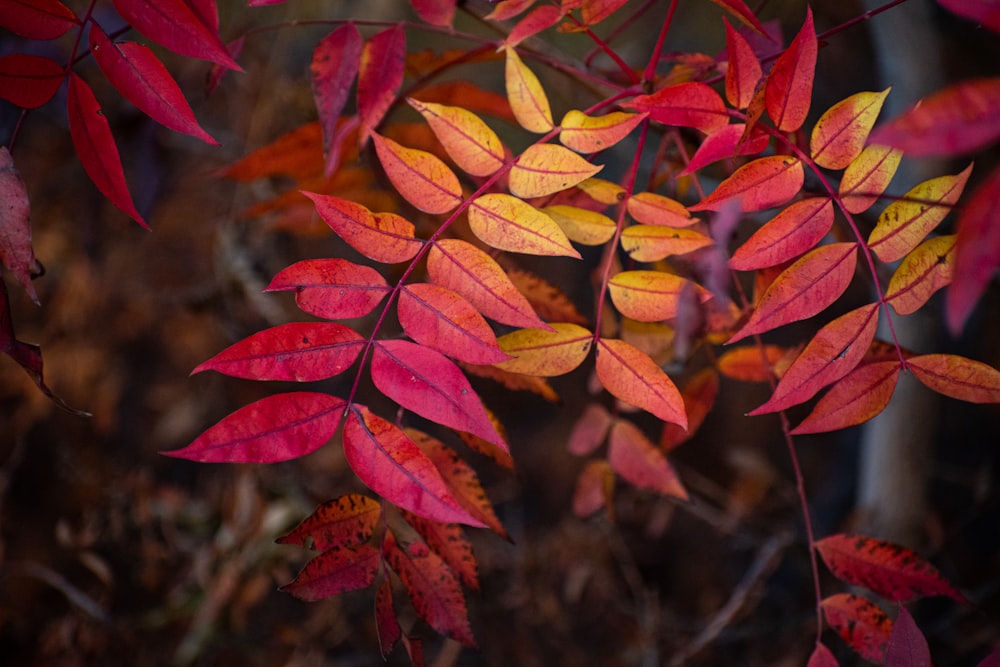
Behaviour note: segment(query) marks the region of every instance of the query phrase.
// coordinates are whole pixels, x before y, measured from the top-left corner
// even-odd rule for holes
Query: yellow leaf
[[[616,144],[623,139],[646,117],[646,113],[636,114],[621,112],[614,112],[598,117],[593,117],[577,110],[571,110],[562,118],[560,140],[566,147],[581,153],[589,153],[603,150]]]
[[[712,244],[712,239],[694,230],[651,225],[633,225],[624,230],[621,239],[622,248],[636,261],[645,262],[655,262],[671,255],[682,255]]]
[[[861,154],[850,163],[844,172],[840,185],[839,193],[845,207],[850,213],[862,213],[875,203],[889,185],[902,157],[902,152],[885,146],[877,145],[870,145],[863,150]]]
[[[477,116],[464,108],[419,101],[408,97],[408,103],[424,117],[450,156],[461,169],[474,176],[488,176],[496,172],[504,163],[504,148],[499,138],[488,125]]]
[[[956,234],[944,236],[935,237],[924,242],[906,256],[894,273],[885,294],[886,299],[900,315],[910,314],[922,307],[934,293],[951,283],[955,266],[955,250]]]
[[[504,371],[544,377],[563,375],[575,369],[584,361],[593,343],[593,333],[578,325],[569,323],[553,323],[551,331],[536,329],[522,329],[500,337],[497,342],[502,350],[515,358],[494,365]]]
[[[617,274],[609,280],[609,292],[615,306],[625,316],[641,322],[655,322],[673,318],[676,314],[681,291],[687,286],[693,286],[700,298],[701,303],[712,297],[709,292],[696,284],[678,276],[658,271],[626,271]]]
[[[480,196],[469,206],[468,215],[470,227],[479,239],[497,249],[536,255],[580,257],[558,224],[550,217],[517,197],[501,193],[491,193]]]
[[[679,202],[664,196],[649,192],[640,192],[629,198],[627,205],[628,212],[636,222],[652,225],[662,225],[672,227],[686,227],[697,222],[686,208]]]
[[[506,48],[505,80],[508,100],[515,117],[522,127],[530,132],[544,133],[554,129],[553,120],[548,99],[537,77],[523,62],[514,49]]]
[[[518,157],[509,173],[509,187],[512,194],[524,198],[540,197],[556,193],[578,184],[600,171],[603,167],[592,164],[582,157],[566,148],[552,144],[536,144],[529,147]]]
[[[861,153],[870,132],[877,118],[890,89],[879,92],[861,92],[853,95],[830,107],[819,119],[813,129],[810,144],[811,155],[820,166],[830,169],[844,169]]]
[[[625,196],[625,189],[616,183],[602,179],[594,178],[589,178],[578,184],[577,187],[597,202],[607,205],[613,205],[619,203]]]
[[[546,207],[542,210],[555,221],[570,240],[585,245],[592,246],[604,244],[612,238],[616,230],[616,222],[600,213],[577,207],[560,205]]]

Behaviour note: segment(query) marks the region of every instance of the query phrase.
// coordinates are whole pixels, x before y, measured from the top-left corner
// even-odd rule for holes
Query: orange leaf
[[[336,319],[362,317],[373,310],[389,291],[388,285],[379,272],[370,267],[360,265],[341,259],[302,260],[279,272],[264,291],[296,290],[296,305],[305,312],[327,319]]]
[[[608,462],[603,460],[595,460],[587,463],[578,476],[574,489],[572,505],[574,515],[581,518],[590,516],[605,506],[609,506],[613,495],[615,479],[614,472]]]
[[[834,575],[848,584],[862,586],[891,601],[903,603],[925,596],[946,595],[961,603],[967,602],[966,598],[953,587],[936,568],[911,549],[870,537],[835,534],[815,542],[815,548]]]
[[[415,226],[397,214],[387,213],[374,215],[365,207],[355,202],[340,198],[303,191],[303,194],[313,201],[317,212],[333,231],[352,247],[364,255],[376,261],[388,263],[403,262],[413,258],[423,247],[423,242],[414,236]]]
[[[717,366],[720,373],[733,379],[749,382],[766,382],[774,377],[774,367],[784,356],[787,352],[786,348],[774,345],[764,345],[762,350],[757,345],[739,347],[728,351],[718,358]]]
[[[897,169],[902,155],[901,151],[880,145],[869,145],[847,167],[840,182],[839,193],[845,207],[851,213],[862,213],[872,206],[885,191]]]
[[[623,231],[620,242],[623,249],[634,260],[641,262],[655,262],[672,255],[683,255],[713,244],[712,239],[699,232],[693,230],[641,224],[628,227]]]
[[[668,86],[652,94],[637,96],[621,106],[641,112],[648,112],[650,119],[667,125],[696,128],[708,134],[730,123],[724,102],[717,92],[706,84],[699,82],[685,82]]]
[[[590,153],[600,151],[615,145],[623,139],[645,118],[645,114],[635,114],[620,112],[614,112],[598,117],[589,116],[579,110],[571,110],[562,118],[560,137],[561,143],[572,150],[582,153]]]
[[[429,213],[445,213],[457,207],[462,202],[462,190],[457,177],[447,165],[437,157],[424,151],[407,148],[390,139],[381,136],[373,132],[372,137],[380,163],[395,188],[407,201],[420,210]]]
[[[731,268],[745,271],[778,265],[796,258],[816,246],[830,230],[834,221],[833,200],[821,197],[810,197],[791,204],[759,229],[734,252],[729,262]]]
[[[551,217],[517,197],[501,193],[489,193],[476,198],[468,208],[469,226],[480,240],[496,249],[536,255],[580,257],[560,227]]]
[[[809,400],[822,388],[842,378],[854,369],[867,352],[876,332],[878,320],[878,304],[869,304],[846,313],[822,327],[783,374],[770,399],[764,404],[747,414],[752,416],[783,410]]]
[[[604,406],[596,403],[588,403],[574,425],[568,440],[567,449],[570,453],[579,456],[585,456],[591,454],[604,442],[613,421],[613,417]]]
[[[661,494],[686,500],[689,496],[681,484],[673,467],[667,460],[665,456],[642,432],[639,428],[630,422],[622,420],[616,420],[610,429],[609,440],[608,461],[611,467],[618,475],[638,488],[651,490]]]
[[[268,176],[285,176],[298,181],[323,172],[324,162],[322,151],[322,130],[319,122],[312,122],[301,126],[281,136],[269,144],[258,149],[221,171],[227,177],[244,183]]]
[[[462,296],[486,317],[510,326],[544,328],[545,324],[534,311],[529,303],[513,284],[500,266],[485,253],[467,242],[455,239],[439,239],[429,252],[427,265],[430,278],[436,284],[448,288]]]
[[[472,113],[488,114],[515,124],[516,120],[511,110],[506,96],[486,89],[470,81],[462,80],[455,80],[425,87],[413,92],[412,98],[424,102],[455,106],[460,105]],[[461,50],[460,54],[465,55],[467,51]]]
[[[827,622],[850,647],[867,660],[878,663],[882,663],[892,628],[892,621],[877,605],[860,596],[842,593],[825,598],[820,604]]]
[[[625,190],[619,184],[602,179],[594,178],[589,178],[577,185],[577,188],[586,194],[595,201],[601,204],[608,205],[613,205],[618,203],[625,198]]]
[[[508,270],[508,277],[529,302],[542,319],[548,322],[570,322],[583,325],[587,323],[587,319],[579,312],[576,306],[560,288],[529,272],[513,268]]]
[[[538,0],[502,0],[497,3],[492,12],[484,17],[487,19],[497,21],[507,20],[516,16],[532,6]]]
[[[406,588],[414,608],[420,617],[438,632],[467,646],[476,646],[470,626],[465,598],[459,581],[442,559],[421,542],[409,545],[404,552],[392,532],[387,532],[383,545],[383,551],[391,568],[400,578]]]
[[[829,108],[819,119],[813,129],[810,144],[810,154],[820,166],[830,169],[845,169],[862,151],[869,134],[879,114],[890,89],[879,92],[862,92],[854,94]]]
[[[499,368],[506,371],[530,375],[549,377],[566,374],[579,366],[589,353],[593,340],[593,333],[578,325],[567,323],[553,323],[551,331],[539,329],[523,329],[501,336],[498,341],[501,350],[514,358],[494,364]]]
[[[804,173],[801,161],[797,158],[786,156],[769,156],[754,160],[742,166],[720,183],[716,189],[697,204],[689,207],[691,211],[708,210],[720,210],[732,200],[737,201],[742,212],[750,212],[762,210],[784,204],[801,190],[804,180]]]
[[[702,303],[711,298],[707,290],[678,276],[658,271],[626,271],[617,274],[609,280],[608,285],[611,298],[617,309],[625,316],[641,322],[654,322],[672,318],[676,316],[681,292],[688,283],[694,285]]]
[[[789,46],[776,61],[768,76],[765,91],[765,104],[768,113],[778,129],[784,132],[793,132],[799,129],[806,120],[811,100],[818,49],[811,8],[807,8],[807,15],[803,26]]]
[[[749,335],[766,332],[788,323],[806,319],[823,311],[842,295],[853,278],[857,257],[857,244],[852,242],[842,242],[816,248],[799,259],[786,269],[768,286],[747,323],[728,342],[732,343]]]
[[[590,26],[595,25],[599,23],[612,15],[625,4],[628,0],[582,0],[581,4],[581,17],[585,25]]]
[[[668,452],[692,437],[702,425],[714,405],[719,389],[719,374],[712,368],[705,368],[689,380],[681,392],[688,421],[687,429],[682,428],[676,424],[665,422],[660,440],[660,447]]]
[[[617,228],[615,221],[600,213],[577,207],[560,205],[546,207],[542,210],[557,223],[568,238],[574,242],[589,246],[602,245],[610,240],[614,235]]]
[[[975,305],[992,279],[1000,263],[1000,226],[997,222],[997,215],[1000,210],[1000,168],[996,168],[977,189],[961,214],[958,226],[956,246],[956,267],[946,306],[946,317],[949,328],[955,336],[959,333]]]
[[[878,361],[861,365],[835,384],[831,388],[816,404],[813,410],[791,433],[796,435],[834,431],[863,423],[874,417],[884,410],[894,391],[900,371],[900,361],[897,359],[888,361]]]
[[[391,106],[404,80],[406,49],[406,35],[401,23],[373,35],[363,46],[360,57],[356,95],[358,114],[362,123],[362,143],[366,140],[369,133],[380,123]]]
[[[520,125],[530,132],[545,133],[553,129],[554,125],[548,99],[537,77],[523,62],[514,49],[506,48],[505,82],[508,100],[515,117]]]
[[[935,292],[951,283],[955,265],[955,251],[956,235],[949,235],[928,239],[905,257],[899,265],[892,277],[885,294],[886,301],[890,303],[898,314],[903,315],[911,314],[923,306]]]
[[[379,502],[367,496],[351,493],[321,504],[312,514],[301,522],[290,532],[275,541],[280,544],[298,545],[322,552],[338,546],[352,546],[365,542],[370,538],[381,515],[381,506]]]
[[[685,227],[696,223],[697,219],[693,218],[687,208],[675,200],[664,196],[649,192],[641,192],[635,194],[628,199],[627,206],[628,213],[636,222],[653,225],[663,225],[673,227]]]
[[[741,35],[723,18],[726,30],[726,46],[728,54],[728,60],[726,70],[725,89],[727,99],[732,106],[739,109],[744,109],[748,106],[761,79],[763,74],[762,68],[752,48],[745,38]]]
[[[920,382],[938,393],[961,400],[977,403],[1000,403],[1000,371],[986,364],[956,355],[946,354],[930,354],[907,358],[907,367]]]
[[[582,157],[564,147],[552,144],[534,144],[526,149],[515,161],[509,173],[509,187],[512,194],[522,198],[540,197],[556,193],[576,185],[589,178],[601,170],[602,166],[592,164]]]
[[[913,250],[944,219],[961,196],[972,169],[971,165],[960,173],[952,176],[944,176],[928,180],[911,189],[904,197],[889,204],[879,217],[878,222],[868,239],[868,245],[883,262],[894,262]]]
[[[597,376],[603,387],[617,398],[649,412],[663,420],[677,424],[686,429],[688,424],[683,401],[675,385],[666,374],[650,357],[633,346],[620,340],[600,338],[598,342],[596,364]]]
[[[397,310],[400,324],[407,335],[419,343],[460,360],[477,364],[490,364],[510,358],[499,349],[494,333],[483,317],[469,302],[453,291],[443,287],[426,283],[412,283],[404,286],[400,292]]]
[[[461,169],[474,176],[489,176],[496,172],[504,163],[504,146],[494,131],[476,115],[461,107],[422,102],[412,98],[407,98],[408,103],[424,117],[450,156]]]

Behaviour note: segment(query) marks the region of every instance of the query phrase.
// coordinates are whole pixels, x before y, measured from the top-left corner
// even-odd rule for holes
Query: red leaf
[[[318,449],[333,436],[343,415],[346,402],[329,394],[313,392],[291,392],[270,396],[239,409],[208,429],[187,447],[162,453],[168,456],[204,462],[257,463],[273,463],[301,457]]]
[[[716,4],[725,9],[742,22],[751,27],[765,37],[767,33],[764,27],[759,21],[751,9],[745,4],[744,0],[711,0]]]
[[[870,143],[891,146],[913,156],[930,156],[949,157],[976,151],[1000,139],[1000,116],[995,112],[1000,104],[1000,78],[981,78],[958,83],[937,92],[918,103],[914,108],[877,129],[870,138]]]
[[[789,46],[777,60],[769,73],[765,89],[765,104],[769,115],[779,130],[786,132],[793,132],[799,129],[806,120],[810,104],[818,49],[811,8],[807,8],[807,15],[803,26]]]
[[[372,413],[365,406],[354,405],[348,413],[344,430],[344,451],[349,465],[361,481],[385,499],[404,509],[424,517],[445,522],[462,523],[479,527],[484,524],[464,510],[454,498],[442,476],[429,458],[401,429]]]
[[[387,576],[378,587],[375,598],[376,631],[378,635],[380,648],[383,659],[387,660],[389,655],[402,634],[393,606],[392,591],[392,585],[390,580]]]
[[[850,647],[866,659],[878,663],[882,663],[892,627],[892,621],[878,606],[863,597],[847,594],[837,594],[826,598],[821,603],[821,607],[828,623]]]
[[[708,210],[719,211],[731,201],[737,201],[742,212],[758,211],[784,204],[801,191],[804,180],[804,173],[801,161],[797,158],[786,156],[769,156],[757,159],[742,166],[720,183],[714,191],[695,205],[689,207],[691,211]]]
[[[1000,265],[1000,183],[1000,168],[996,168],[977,189],[959,217],[955,255],[955,269],[946,304],[946,317],[950,331],[956,335],[961,331],[967,319]]]
[[[810,141],[810,153],[817,164],[828,169],[844,169],[862,152],[871,129],[889,92],[888,88],[881,92],[859,92],[835,104],[822,114],[813,129]]]
[[[28,109],[33,109],[43,106],[55,95],[66,76],[64,68],[51,59],[33,55],[14,54],[0,57],[0,98],[8,101],[17,106]]]
[[[897,602],[906,602],[923,596],[945,595],[965,604],[967,599],[947,581],[936,568],[911,549],[869,537],[837,534],[817,541],[815,547],[833,574],[846,583],[864,587],[887,599]]]
[[[358,76],[357,97],[358,113],[362,123],[362,143],[366,139],[369,132],[378,126],[391,106],[404,79],[406,48],[406,37],[402,25],[397,25],[377,33],[365,43],[361,53]]]
[[[5,145],[0,150],[0,265],[6,266],[36,304],[40,302],[32,282],[32,273],[38,271],[38,265],[32,246],[32,234],[30,222],[30,205],[26,186],[14,164],[10,151]],[[6,349],[1,344],[0,349]]]
[[[414,236],[415,229],[414,225],[398,215],[390,213],[373,214],[369,209],[355,202],[337,197],[302,191],[304,195],[313,201],[317,212],[337,235],[359,252],[376,261],[387,263],[399,263],[413,258],[423,248],[423,242]]]
[[[737,156],[756,155],[762,152],[767,148],[770,138],[767,134],[761,131],[753,131],[748,140],[744,140],[743,136],[746,130],[745,124],[735,123],[721,127],[707,136],[692,156],[688,164],[679,174],[684,175],[690,174],[707,165],[723,159],[729,159]],[[634,197],[628,201],[633,201]]]
[[[436,423],[473,434],[506,450],[507,445],[494,427],[479,398],[460,369],[443,355],[438,352],[407,341],[387,340],[377,342],[373,351],[371,363],[372,380],[378,389],[401,406]]]
[[[797,258],[817,245],[833,227],[834,215],[832,199],[820,197],[810,197],[793,203],[761,227],[734,252],[729,262],[731,268],[746,271],[775,266]]]
[[[382,513],[380,502],[366,496],[352,493],[324,503],[286,535],[277,539],[276,543],[302,546],[322,552],[341,546],[348,547],[366,542],[372,535]]]
[[[726,44],[728,55],[728,61],[726,70],[725,89],[727,99],[732,106],[739,109],[747,108],[762,77],[763,73],[761,66],[749,43],[724,19],[726,34]]]
[[[148,228],[147,223],[137,211],[127,186],[119,154],[108,121],[89,86],[76,73],[70,72],[69,91],[67,104],[70,133],[79,159],[85,170],[100,192],[118,208],[144,227]]]
[[[374,582],[380,561],[380,551],[371,545],[361,545],[356,547],[337,546],[313,558],[296,577],[292,582],[279,589],[305,601],[315,601],[335,596],[346,592],[366,588]]]
[[[95,22],[89,32],[91,50],[101,70],[118,92],[148,116],[166,127],[198,138],[212,145],[219,145],[198,123],[181,90],[159,59],[145,46],[131,42],[113,43]]]
[[[0,26],[25,38],[35,40],[48,40],[58,38],[80,23],[74,12],[58,0],[0,0]]]
[[[650,119],[667,125],[693,127],[706,133],[710,133],[728,124],[729,118],[723,101],[717,92],[706,84],[699,82],[686,82],[666,87],[652,94],[638,96],[621,106],[643,112],[648,112]]]
[[[870,304],[851,311],[832,321],[820,329],[782,376],[770,399],[765,404],[747,414],[752,416],[783,410],[808,400],[824,387],[840,379],[853,370],[865,355],[876,333],[878,304]]]
[[[590,26],[595,25],[606,19],[612,15],[625,4],[628,0],[583,0],[579,3],[581,6],[581,17],[585,26]],[[571,3],[563,3],[564,7],[569,7]]]
[[[323,153],[329,157],[333,144],[341,114],[348,98],[351,85],[359,70],[363,39],[353,22],[347,22],[324,37],[314,49],[310,66],[312,89],[323,133]]]
[[[439,158],[428,152],[405,147],[390,139],[371,133],[377,155],[382,166],[396,190],[411,204],[420,210],[429,213],[438,214],[450,211],[462,202],[462,189],[457,177],[451,169]]]
[[[460,526],[453,523],[449,524],[428,520],[411,513],[405,512],[404,516],[413,529],[420,535],[431,550],[440,557],[465,586],[474,590],[479,590],[477,562],[471,545],[464,536]]]
[[[336,319],[362,317],[372,311],[390,290],[383,277],[374,269],[341,259],[302,260],[279,272],[264,291],[296,290],[296,304],[305,312],[327,319]]]
[[[647,411],[663,420],[677,424],[686,429],[688,425],[683,400],[675,385],[661,368],[647,355],[628,343],[620,340],[600,338],[598,342],[596,365],[596,371],[602,386],[617,398]]]
[[[411,4],[422,20],[431,24],[446,27],[451,26],[456,8],[456,0],[410,0]]]
[[[894,622],[885,655],[885,667],[931,667],[931,656],[928,644],[926,639],[905,607],[900,605],[898,615]]]
[[[570,453],[579,456],[586,456],[592,453],[604,442],[613,421],[612,416],[604,406],[596,403],[589,403],[585,408],[575,423],[568,440],[567,448]]]
[[[184,0],[114,0],[114,4],[120,15],[137,30],[148,38],[176,53],[216,63],[233,70],[244,71],[233,59],[219,37],[217,15],[214,11],[214,2],[209,3],[212,12],[198,11]]]
[[[688,423],[687,430],[673,423],[665,422],[659,444],[661,448],[668,452],[692,437],[704,422],[715,402],[719,389],[719,375],[713,368],[705,368],[688,381],[681,392]]]
[[[835,384],[817,403],[813,410],[791,433],[795,435],[826,432],[837,430],[863,423],[880,413],[888,403],[894,391],[900,371],[900,362],[896,360],[868,363],[858,367]]]
[[[469,622],[465,598],[458,580],[440,557],[421,543],[411,544],[404,553],[390,531],[386,537],[383,549],[391,566],[405,586],[415,610],[429,625],[442,634],[470,647],[475,645]]]
[[[610,429],[609,442],[608,461],[613,470],[624,479],[638,488],[656,491],[658,493],[686,500],[688,496],[680,482],[675,471],[661,451],[631,422],[616,420]]]
[[[957,14],[980,24],[995,32],[1000,32],[1000,7],[995,0],[938,0],[940,5]]]
[[[839,667],[839,663],[833,653],[825,645],[817,643],[811,655],[806,667]]]
[[[452,290],[427,283],[416,283],[404,286],[400,293],[397,310],[399,321],[407,335],[417,342],[445,354],[469,363],[487,365],[511,358],[498,347],[496,336],[483,317],[470,303]]]
[[[766,332],[788,323],[806,319],[823,311],[841,296],[853,279],[857,256],[857,244],[853,242],[841,242],[819,247],[806,254],[782,272],[770,285],[764,293],[749,320],[728,342],[733,343],[749,335]]]
[[[546,324],[539,318],[523,295],[516,288],[501,267],[488,255],[469,243],[456,239],[439,239],[429,252],[427,265],[429,276],[434,283],[452,290],[464,297],[485,316],[507,325],[518,327],[548,328]]]
[[[549,28],[559,22],[564,13],[557,6],[545,5],[536,8],[518,21],[508,34],[504,42],[506,46],[511,48],[515,47],[524,40],[537,34]]]
[[[365,340],[353,330],[341,324],[329,322],[296,322],[282,325],[258,332],[231,346],[194,369],[193,373],[212,370],[235,377],[259,380],[281,380],[301,382],[316,381],[332,377],[346,370],[352,365],[366,344]]]
[[[937,392],[961,400],[977,403],[1000,403],[1000,371],[986,364],[956,355],[946,354],[930,354],[907,358],[907,367],[920,382]]]

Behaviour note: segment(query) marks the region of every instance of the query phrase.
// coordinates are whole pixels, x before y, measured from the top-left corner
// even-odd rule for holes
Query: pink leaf
[[[824,644],[817,644],[812,653],[806,667],[839,667],[839,663],[833,653]]]
[[[407,284],[400,293],[398,305],[398,315],[400,323],[406,333],[418,343],[465,362],[484,365],[496,363],[511,358],[498,347],[495,335],[481,314],[467,301],[452,290],[427,283]]]
[[[71,71],[67,105],[70,132],[78,157],[86,172],[99,191],[117,207],[141,225],[148,228],[147,224],[137,210],[128,189],[118,150],[111,132],[110,126],[91,89],[79,76]]]
[[[32,273],[38,271],[38,265],[32,246],[32,234],[30,222],[30,206],[26,186],[15,166],[8,147],[4,146],[0,148],[0,264],[7,268],[24,288],[34,302],[39,303],[38,296],[32,282]]]
[[[0,57],[0,98],[8,101],[17,106],[28,109],[33,109],[43,106],[55,95],[66,76],[64,68],[51,59],[33,55],[14,54]]]
[[[168,456],[204,462],[257,463],[273,463],[301,457],[318,449],[333,436],[343,415],[346,402],[329,394],[313,392],[291,392],[270,396],[237,410],[207,430],[187,447],[163,453]]]
[[[614,419],[605,407],[596,403],[589,403],[574,425],[568,441],[567,448],[570,453],[579,456],[586,456],[594,452],[605,440]]]
[[[344,430],[344,453],[351,468],[367,486],[390,502],[415,514],[439,521],[459,523],[480,527],[484,524],[472,516],[459,505],[433,463],[401,429],[372,413],[363,406],[355,405],[348,412]]]
[[[504,42],[507,47],[515,47],[524,40],[545,30],[559,22],[563,15],[560,8],[550,5],[543,5],[534,9],[527,15],[518,21],[516,25],[512,28]]]
[[[797,131],[805,122],[810,106],[818,48],[811,9],[807,8],[807,15],[802,28],[787,49],[778,59],[769,73],[765,89],[765,105],[769,115],[779,130],[786,132]]]
[[[354,547],[336,546],[312,559],[291,583],[283,586],[279,589],[305,601],[315,601],[335,596],[346,592],[366,588],[373,583],[380,563],[380,551],[373,546],[365,544]]]
[[[960,332],[973,309],[1000,265],[1000,168],[996,168],[976,190],[959,217],[955,254],[955,269],[946,304],[946,319],[950,330],[956,335]]]
[[[282,380],[302,382],[315,381],[335,376],[352,365],[366,344],[363,338],[353,330],[341,324],[330,322],[297,322],[277,326],[254,334],[228,348],[194,369],[193,373],[212,370],[235,377],[259,380]]]
[[[145,46],[132,42],[113,43],[95,22],[89,32],[91,49],[101,70],[118,92],[148,116],[170,129],[196,137],[212,145],[219,145],[198,123],[181,90],[160,60]]]
[[[404,79],[406,44],[405,32],[400,24],[375,34],[363,47],[360,60],[357,91],[357,101],[358,113],[362,122],[362,141],[366,140],[369,132],[379,124],[389,109]]]
[[[327,319],[336,319],[362,317],[372,311],[390,290],[383,277],[374,269],[341,259],[302,260],[279,272],[264,291],[296,290],[296,304],[305,312]]]
[[[686,82],[666,87],[652,94],[638,96],[621,106],[649,113],[649,118],[667,125],[691,127],[710,133],[728,124],[729,118],[723,100],[715,90],[702,82]]]
[[[669,376],[646,354],[634,346],[621,340],[601,338],[598,342],[596,364],[596,372],[601,383],[613,396],[647,411],[665,421],[674,423],[686,429],[688,425],[683,399]]]
[[[726,29],[726,43],[728,55],[725,84],[726,97],[730,104],[739,109],[747,108],[762,77],[763,73],[761,66],[749,43],[723,18]]]
[[[60,37],[80,22],[72,10],[58,0],[0,0],[0,26],[25,38],[35,40],[48,40]]]
[[[313,52],[311,64],[311,78],[313,94],[316,104],[323,135],[323,151],[326,156],[330,154],[340,117],[349,95],[351,84],[358,73],[363,43],[363,39],[353,22],[348,22],[330,33],[319,42]]]
[[[410,0],[411,4],[421,19],[431,24],[446,27],[451,26],[456,8],[456,0]]]
[[[770,137],[762,131],[753,131],[749,139],[743,142],[743,137],[746,127],[744,123],[734,123],[719,128],[707,136],[692,156],[687,166],[680,173],[684,175],[692,173],[707,165],[723,159],[730,159],[737,156],[757,155],[765,150],[768,146]]]
[[[929,647],[926,639],[905,607],[900,605],[898,615],[893,624],[885,655],[885,667],[931,667],[931,657]]]
[[[662,452],[631,422],[617,420],[611,427],[609,439],[608,461],[613,470],[623,478],[640,489],[652,490],[658,493],[686,500],[688,495],[679,480],[675,471]]]
[[[143,35],[174,52],[183,55],[213,62],[234,70],[243,71],[241,67],[233,60],[218,34],[217,16],[214,12],[214,1],[194,8],[184,0],[114,0],[114,4],[120,15]],[[206,11],[205,6],[211,6],[212,12]]]
[[[791,433],[796,435],[827,432],[842,429],[863,423],[882,412],[890,400],[896,386],[900,370],[900,363],[897,359],[863,364],[832,386],[830,390],[818,401],[813,410]]]
[[[754,212],[781,205],[787,202],[801,190],[804,180],[804,173],[802,163],[798,158],[778,155],[759,158],[743,165],[720,183],[714,191],[695,205],[689,207],[691,211],[708,210],[720,211],[729,201],[737,201],[742,212]]]
[[[437,423],[476,435],[506,450],[506,443],[496,430],[479,398],[460,369],[442,354],[412,342],[397,340],[387,340],[376,343],[372,356],[371,367],[372,380],[378,389],[401,406]]]

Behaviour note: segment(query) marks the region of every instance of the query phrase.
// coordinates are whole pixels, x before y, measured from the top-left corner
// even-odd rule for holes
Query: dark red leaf
[[[931,657],[929,647],[926,639],[905,607],[900,605],[898,615],[894,622],[885,655],[885,667],[931,667]]]
[[[361,545],[357,547],[348,547],[336,546],[312,559],[291,583],[282,586],[281,590],[305,601],[314,601],[331,597],[347,592],[368,587],[374,581],[380,561],[380,552],[372,545]]]
[[[373,36],[363,47],[360,60],[357,90],[357,106],[362,125],[362,142],[366,139],[369,132],[378,125],[391,106],[404,79],[406,47],[405,33],[401,25],[396,25]]]
[[[349,547],[363,543],[370,538],[382,513],[380,503],[372,498],[358,494],[347,494],[336,499],[323,503],[308,517],[301,522],[290,532],[276,540],[277,543],[297,545],[323,552],[341,546]]]
[[[821,607],[828,623],[852,649],[866,659],[878,663],[882,663],[892,626],[892,621],[878,606],[863,597],[849,594],[837,594],[826,598],[821,603]]]
[[[64,68],[51,59],[33,55],[14,54],[0,57],[0,98],[26,109],[34,109],[44,105],[54,96],[66,75]]]
[[[346,404],[344,400],[328,394],[315,392],[291,392],[270,396],[239,409],[208,429],[187,447],[162,453],[168,456],[204,462],[255,463],[273,463],[297,458],[315,451],[332,437],[342,418]]]
[[[323,133],[323,153],[328,156],[333,143],[341,113],[349,96],[350,88],[358,72],[363,44],[363,39],[353,22],[348,22],[333,31],[321,40],[314,50],[311,64],[312,88]]]
[[[402,634],[393,606],[392,585],[389,577],[385,577],[376,592],[375,601],[376,630],[378,635],[381,653],[384,660],[386,660]]]
[[[239,71],[244,71],[232,58],[219,36],[217,17],[214,13],[215,3],[208,0],[188,3],[183,0],[114,0],[114,4],[120,15],[137,30],[151,40],[179,54],[212,62]]]
[[[946,306],[946,319],[950,330],[956,335],[960,332],[973,309],[1000,266],[1000,223],[997,218],[1000,213],[1000,168],[996,168],[976,190],[959,217],[955,254],[955,267],[951,285],[948,290]]]
[[[305,312],[328,319],[354,318],[366,315],[374,309],[390,290],[383,277],[375,269],[340,259],[302,260],[279,272],[264,291],[296,290],[296,304]]]
[[[212,145],[219,145],[198,123],[188,103],[179,87],[160,60],[145,46],[132,42],[113,43],[95,22],[89,32],[91,49],[101,70],[119,93],[150,117],[170,129],[196,137]]]
[[[839,663],[833,653],[824,645],[818,643],[814,648],[806,667],[839,667]]]
[[[485,525],[461,507],[431,460],[401,429],[372,413],[363,406],[354,405],[349,411],[344,428],[344,452],[349,465],[363,483],[390,502],[414,513],[438,521],[460,523],[480,527]]]
[[[26,186],[14,164],[10,151],[5,145],[0,150],[0,264],[8,269],[23,287],[34,302],[38,304],[39,300],[32,281],[32,273],[39,269],[32,246],[32,234],[30,222],[30,206]]]
[[[1000,4],[995,0],[938,0],[939,4],[957,14],[980,24],[995,32],[1000,33]]]
[[[430,549],[440,557],[465,586],[474,590],[479,590],[478,575],[478,565],[471,545],[462,533],[462,528],[457,524],[428,520],[405,511],[404,515],[407,521],[423,539]]]
[[[58,0],[0,0],[0,26],[28,39],[39,40],[46,40],[58,38],[80,23],[74,12]]]
[[[953,587],[936,568],[911,549],[870,537],[836,534],[820,540],[816,544],[816,549],[835,576],[849,584],[863,586],[892,601],[905,602],[924,596],[945,595],[963,603],[967,602],[966,598]]]
[[[83,79],[71,71],[67,106],[70,132],[78,157],[86,172],[101,193],[117,207],[141,225],[148,228],[147,224],[137,210],[128,189],[118,150],[111,132],[110,126],[93,92]]]
[[[765,89],[765,104],[769,115],[779,130],[786,132],[797,131],[805,122],[810,105],[818,50],[818,46],[811,9],[807,7],[807,15],[802,28],[786,50],[777,60],[769,73]]]
[[[507,449],[505,441],[495,429],[479,398],[460,369],[441,353],[408,341],[398,340],[377,341],[373,351],[371,363],[372,380],[378,389],[401,406],[437,423],[476,435],[502,448]]]

